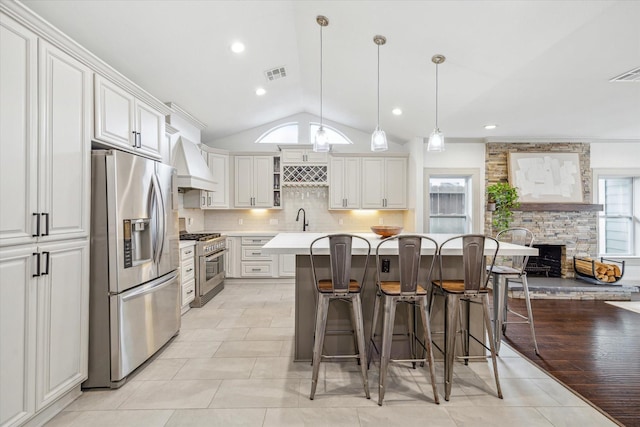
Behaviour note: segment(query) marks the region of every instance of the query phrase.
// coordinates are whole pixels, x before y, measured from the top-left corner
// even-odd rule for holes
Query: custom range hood
[[[195,143],[180,136],[175,146],[173,156],[173,165],[177,171],[177,187],[187,189],[196,189],[208,191],[215,191],[216,183],[204,159]]]

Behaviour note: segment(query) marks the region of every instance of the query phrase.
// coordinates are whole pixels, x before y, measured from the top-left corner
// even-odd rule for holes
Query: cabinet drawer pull
[[[35,252],[37,253],[32,253],[33,256],[36,256],[36,273],[31,275],[33,276],[31,277],[38,277],[41,275],[40,260],[40,253]]]
[[[194,270],[192,269],[194,268],[190,268],[185,271],[188,273]]]
[[[259,272],[262,270],[260,268],[252,268],[252,270],[250,271]]]
[[[42,234],[42,236],[48,236],[49,234],[49,213],[41,213],[42,217],[45,218],[46,216],[45,223],[45,233]]]
[[[33,236],[31,237],[38,237],[40,234],[40,214],[38,213],[33,213],[32,216],[36,216],[36,233],[31,235]]]
[[[42,251],[43,255],[45,255],[46,259],[45,260],[45,271],[41,274],[43,275],[47,275],[49,274],[50,260],[50,252],[46,251]]]
[[[188,295],[193,293],[195,291],[192,289],[186,292],[187,294]]]
[[[189,255],[192,254],[192,251],[190,250],[186,251],[185,250],[185,255]]]
[[[257,256],[261,255],[261,252],[252,252],[252,255],[256,255]]]

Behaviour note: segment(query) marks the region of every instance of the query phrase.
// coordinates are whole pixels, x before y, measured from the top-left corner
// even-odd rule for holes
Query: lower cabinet
[[[0,250],[0,378],[0,395],[2,399],[0,425],[6,426],[20,425],[40,411],[82,383],[87,377],[88,339],[89,257],[89,240],[8,247]]]
[[[268,243],[274,236],[244,236],[241,240],[241,277],[277,277],[277,262],[272,255],[266,255],[262,253],[261,248],[264,244]]]
[[[194,300],[195,296],[195,255],[194,257],[195,250],[194,246],[188,246],[180,249],[180,268],[181,296],[181,315],[188,311],[190,302]]]
[[[295,277],[296,259],[296,255],[292,254],[281,254],[277,256],[279,257],[279,262],[278,277]]]

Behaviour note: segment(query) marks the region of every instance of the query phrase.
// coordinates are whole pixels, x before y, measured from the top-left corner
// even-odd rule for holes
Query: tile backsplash
[[[367,210],[329,211],[327,195],[312,189],[308,191],[303,190],[298,192],[284,192],[282,209],[209,210],[204,211],[204,231],[302,231],[302,212],[299,221],[295,220],[299,209],[304,208],[308,225],[307,230],[313,232],[369,232],[372,225],[403,225],[404,211]]]

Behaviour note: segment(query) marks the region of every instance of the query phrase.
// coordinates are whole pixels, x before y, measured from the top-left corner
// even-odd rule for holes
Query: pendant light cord
[[[436,107],[435,112],[435,119],[436,129],[438,129],[438,65],[440,65],[436,63],[436,79],[435,98]]]
[[[323,42],[322,31],[323,27],[321,24],[320,29],[320,129],[323,125]]]
[[[377,127],[379,130],[380,118],[380,46],[378,43],[377,48]]]

